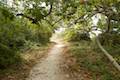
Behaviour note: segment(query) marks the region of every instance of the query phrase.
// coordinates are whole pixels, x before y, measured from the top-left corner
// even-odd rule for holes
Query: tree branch
[[[30,20],[31,21],[33,21],[31,22],[37,24],[39,20],[36,19],[26,15],[22,13],[20,13],[15,16],[21,16],[26,18]],[[53,4],[50,4],[50,8],[49,12],[45,15],[41,15],[43,16],[43,19],[51,14],[53,8]]]
[[[30,20],[31,21],[33,21],[31,22],[36,24],[37,23],[37,19],[35,19],[31,17],[21,13],[20,13],[15,16],[21,16],[26,18]]]
[[[45,17],[49,16],[52,12],[53,6],[52,2],[50,5],[50,9],[48,13],[46,15],[42,15]]]

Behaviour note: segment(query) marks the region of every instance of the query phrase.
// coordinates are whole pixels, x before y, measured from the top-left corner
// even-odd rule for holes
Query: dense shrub
[[[41,24],[32,24],[32,22],[31,22],[27,19],[19,17],[15,17],[12,13],[11,10],[4,6],[1,6],[0,4],[0,68],[4,68],[8,66],[9,65],[15,64],[16,63],[20,61],[21,59],[20,60],[20,55],[19,51],[20,51],[27,48],[28,49],[33,46],[35,45],[33,44],[41,44],[49,42],[49,38],[50,38],[52,33],[52,29],[48,26],[50,25],[39,23]]]
[[[113,46],[115,46],[120,45],[120,34],[118,33],[103,33],[99,35],[99,38],[102,45]]]
[[[65,33],[64,32],[65,38],[66,40],[71,41],[82,41],[80,40],[90,41],[90,37],[89,33],[85,32],[72,29],[67,30]]]
[[[10,49],[8,49],[10,48],[2,44],[0,44],[0,68],[5,68],[9,66],[10,65],[15,64],[20,62],[20,60],[21,60],[19,55],[14,51]]]

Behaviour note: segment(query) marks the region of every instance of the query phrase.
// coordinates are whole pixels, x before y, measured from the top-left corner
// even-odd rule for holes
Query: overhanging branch
[[[33,22],[31,23],[36,23],[34,24],[38,23],[39,20],[35,19],[37,18],[33,18],[30,16],[28,16],[22,13],[20,13],[15,16],[21,16],[26,18],[30,20],[31,21]],[[53,6],[52,2],[50,5],[50,9],[48,13],[46,15],[42,15],[43,17],[43,19],[48,16],[52,13]]]
[[[53,5],[53,4],[51,3],[49,12],[45,15],[42,16],[46,17],[48,16],[52,13]]]
[[[15,16],[21,16],[26,18],[30,20],[31,21],[33,21],[31,22],[36,24],[37,23],[37,19],[35,19],[31,17],[21,13],[20,13]]]

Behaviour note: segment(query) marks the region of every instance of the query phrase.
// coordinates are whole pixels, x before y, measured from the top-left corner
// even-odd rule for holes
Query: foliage
[[[89,33],[88,33],[84,31],[83,33],[82,29],[80,32],[80,30],[72,29],[72,28],[67,30],[63,33],[64,35],[65,40],[70,41],[79,41],[83,40],[90,41],[90,38]]]
[[[10,48],[5,45],[1,44],[0,44],[0,70],[2,68],[6,68],[10,65],[16,64],[17,62],[17,64],[20,63],[20,59],[21,61],[20,56],[21,55],[19,55],[14,51],[10,49],[8,49]]]
[[[103,33],[99,35],[99,38],[102,45],[111,46],[111,47],[114,46],[112,47],[119,45],[120,45],[120,34],[114,31],[113,33]]]
[[[12,12],[10,8],[1,5],[0,8],[0,18],[1,16],[0,21],[0,68],[6,68],[7,66],[15,64],[19,62],[20,61],[21,61],[20,55],[19,51],[22,49],[25,49],[27,47],[31,48],[33,46],[32,43],[35,44],[44,44],[48,42],[49,42],[49,38],[50,38],[53,31],[53,30],[49,25],[42,21],[43,24],[38,25],[34,24],[32,24],[29,20],[18,17],[15,17],[15,16]],[[29,44],[26,43],[30,42],[29,43]]]
[[[90,43],[86,41],[83,41],[79,42],[74,42],[72,43],[70,49],[69,47],[69,52],[67,53],[71,53],[72,56],[78,60],[76,61],[79,66],[81,66],[79,67],[83,69],[81,70],[88,71],[86,72],[90,73],[91,76],[93,80],[99,79],[102,80],[119,80],[120,78],[119,71],[118,71],[113,67],[115,66],[112,66],[110,62],[105,58],[103,54],[100,53],[102,52],[99,52],[92,48],[94,46],[92,42]]]
[[[99,35],[99,39],[101,43],[104,47],[114,58],[119,64],[120,62],[120,54],[119,56],[120,51],[119,46],[120,48],[120,34],[119,33],[114,31],[115,32],[109,33],[103,33]]]

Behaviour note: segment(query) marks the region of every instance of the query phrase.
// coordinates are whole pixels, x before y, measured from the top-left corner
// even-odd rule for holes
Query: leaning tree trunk
[[[92,34],[94,34],[96,38],[95,37],[96,41],[96,42],[98,46],[104,54],[110,61],[115,67],[117,69],[120,71],[120,66],[112,56],[104,49],[99,40],[95,33]]]
[[[120,71],[120,66],[112,56],[104,49],[99,40],[97,36],[96,38],[96,41],[98,46],[101,50],[108,58],[115,67]]]

